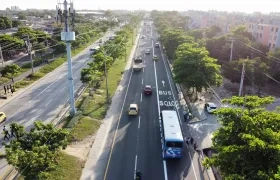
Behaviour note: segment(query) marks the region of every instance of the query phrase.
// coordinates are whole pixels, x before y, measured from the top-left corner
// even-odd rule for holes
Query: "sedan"
[[[1,123],[6,120],[6,116],[4,112],[0,112],[0,123]]]
[[[153,58],[153,60],[158,60],[158,56],[156,55],[154,55]]]
[[[152,93],[152,87],[150,85],[146,85],[144,88],[144,94],[149,95],[153,94]]]

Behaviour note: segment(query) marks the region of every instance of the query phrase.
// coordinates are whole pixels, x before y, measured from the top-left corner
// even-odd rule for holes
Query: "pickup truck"
[[[138,71],[142,69],[143,67],[143,62],[141,57],[136,57],[138,58],[134,58],[133,65],[133,71]]]

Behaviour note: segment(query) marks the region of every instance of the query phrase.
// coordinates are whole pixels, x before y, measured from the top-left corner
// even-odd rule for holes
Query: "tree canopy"
[[[188,88],[194,87],[200,92],[203,88],[207,89],[211,85],[220,85],[222,81],[222,78],[220,74],[220,66],[216,64],[217,60],[213,58],[209,57],[209,53],[204,47],[200,47],[196,44],[191,44],[185,43],[180,45],[176,51],[175,55],[175,59],[173,67],[173,71],[175,76],[175,81],[182,84]]]
[[[25,179],[29,180],[40,179],[48,179],[48,173],[54,169],[56,165],[56,158],[58,157],[58,153],[61,148],[65,148],[67,144],[67,140],[68,132],[66,129],[57,129],[51,124],[44,124],[40,121],[36,121],[33,128],[28,132],[24,131],[24,127],[18,124],[14,123],[10,124],[11,129],[13,129],[16,135],[16,139],[11,140],[10,144],[5,144],[6,156],[8,163],[12,165],[23,175]]]
[[[213,148],[218,152],[210,159],[208,158],[203,162],[208,165],[219,167],[220,170],[224,179],[245,180],[262,180],[279,179],[280,145],[280,114],[276,112],[270,112],[265,109],[265,105],[272,103],[275,99],[271,97],[260,98],[255,96],[238,97],[234,96],[231,98],[222,100],[224,103],[228,103],[235,106],[234,107],[220,108],[216,112],[222,125],[223,126],[214,133],[213,142]]]

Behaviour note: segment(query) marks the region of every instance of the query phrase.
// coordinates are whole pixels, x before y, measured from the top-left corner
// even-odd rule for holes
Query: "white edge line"
[[[135,157],[135,168],[134,175],[134,179],[136,179],[136,174],[137,162],[137,154]]]
[[[140,129],[140,124],[141,116],[139,116],[139,117],[138,129]]]

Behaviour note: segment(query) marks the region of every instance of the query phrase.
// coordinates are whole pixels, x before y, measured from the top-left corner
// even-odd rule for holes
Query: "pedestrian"
[[[11,84],[10,85],[11,92],[13,95],[14,90]]]
[[[4,132],[4,141],[5,139],[9,140],[9,137],[6,135],[8,135],[8,131],[6,129]]]
[[[10,137],[11,136],[5,126],[3,128],[4,134],[6,134]]]
[[[192,136],[190,140],[191,144],[193,144],[194,140]]]
[[[7,84],[7,93],[9,93],[9,86]]]
[[[11,129],[11,137],[16,137],[14,133],[15,131],[14,127],[9,128]]]
[[[194,145],[194,149],[196,152],[197,148],[197,142],[195,142]]]
[[[5,95],[7,92],[7,90],[5,85],[4,84],[4,89]]]
[[[14,77],[10,78],[12,79],[12,83],[14,84]]]
[[[189,147],[189,144],[188,140],[186,140],[186,143]]]
[[[188,137],[187,140],[187,144],[190,145],[190,137]]]

